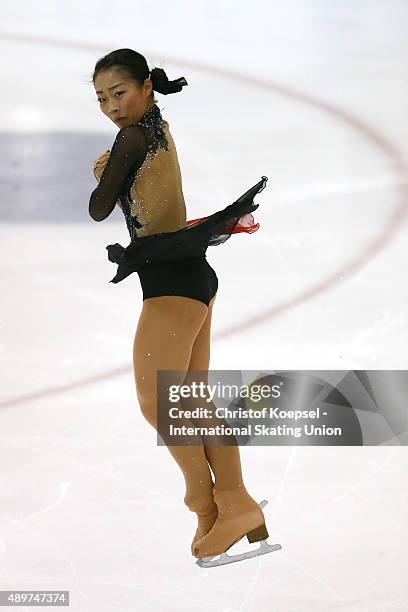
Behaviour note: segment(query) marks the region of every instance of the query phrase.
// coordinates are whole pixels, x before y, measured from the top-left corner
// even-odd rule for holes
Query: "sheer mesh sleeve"
[[[107,218],[113,210],[116,204],[118,197],[130,174],[142,165],[147,153],[147,144],[145,135],[138,125],[134,124],[120,128],[115,140],[106,166],[101,176],[99,184],[91,194],[89,204],[89,215],[96,221],[101,221]]]

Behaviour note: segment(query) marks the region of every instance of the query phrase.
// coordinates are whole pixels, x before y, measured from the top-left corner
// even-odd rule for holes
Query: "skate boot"
[[[196,496],[193,500],[192,496],[185,496],[184,501],[189,509],[197,514],[198,526],[191,545],[191,549],[192,555],[195,543],[210,531],[216,520],[218,515],[218,508],[214,500],[212,487],[208,491],[203,492],[202,496]]]
[[[218,516],[211,530],[192,546],[194,556],[198,558],[197,564],[203,567],[210,567],[265,554],[280,549],[281,545],[270,545],[265,541],[269,537],[262,508],[267,503],[266,499],[259,505],[248,493],[243,484],[234,489],[217,491],[216,486],[213,487],[214,499],[218,509]],[[225,555],[226,551],[234,544],[243,538],[245,535],[250,543],[261,542],[260,548],[235,556]],[[221,560],[213,561],[211,557],[221,554]]]

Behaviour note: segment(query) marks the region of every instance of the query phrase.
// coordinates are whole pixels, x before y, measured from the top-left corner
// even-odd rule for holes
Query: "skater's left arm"
[[[120,129],[117,135],[110,154],[105,168],[103,171],[98,185],[91,194],[89,204],[89,215],[96,221],[101,221],[107,218],[111,213],[115,206],[122,188],[131,172],[134,172],[143,162],[147,153],[147,144],[145,135],[138,125],[133,124]]]

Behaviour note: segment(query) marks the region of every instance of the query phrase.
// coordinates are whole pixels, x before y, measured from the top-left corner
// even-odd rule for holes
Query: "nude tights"
[[[157,430],[158,426],[157,413],[157,386],[156,382],[157,370],[179,370],[177,385],[194,380],[207,380],[210,357],[210,337],[212,309],[215,297],[208,306],[200,301],[182,296],[161,296],[144,300],[134,339],[133,356],[134,371],[137,395],[141,411],[146,420]],[[215,478],[217,490],[234,488],[243,483],[239,447],[234,445],[224,445],[204,444],[202,437],[193,439],[196,443],[182,446],[166,444],[172,456],[179,466],[185,479],[186,491],[184,501],[191,510],[203,513],[214,504],[211,489],[214,483],[211,473],[210,466]],[[195,407],[193,399],[183,400],[179,407],[190,409]],[[200,424],[198,420],[177,420],[176,425],[184,424],[189,426]]]

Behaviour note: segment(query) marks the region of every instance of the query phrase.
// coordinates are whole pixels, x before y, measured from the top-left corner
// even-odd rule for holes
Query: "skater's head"
[[[120,49],[111,52],[97,61],[92,78],[93,83],[101,111],[118,126],[122,127],[139,121],[143,114],[157,101],[154,97],[153,88],[153,82],[150,76],[150,71],[144,56],[130,49]]]
[[[183,77],[174,81],[169,81],[165,71],[161,68],[156,67],[150,70],[145,57],[141,54],[131,49],[124,48],[113,51],[99,59],[96,64],[92,78],[93,83],[101,111],[120,128],[138,122],[146,111],[157,102],[154,96],[154,90],[164,94],[175,93],[182,90],[182,86],[188,84]]]

